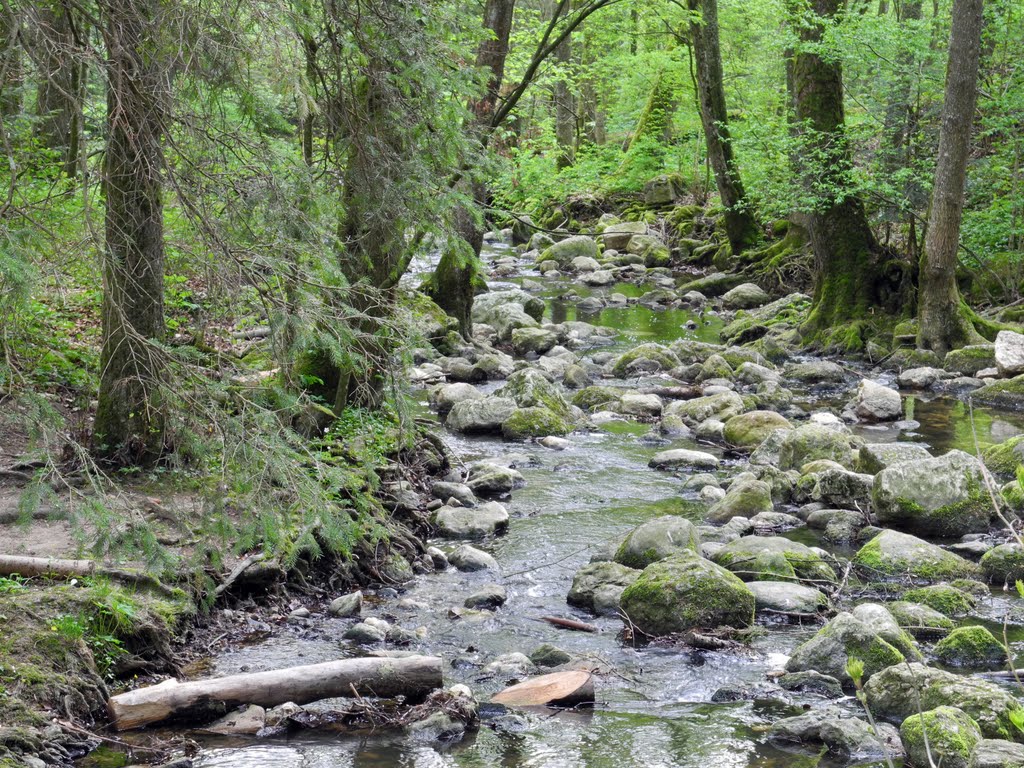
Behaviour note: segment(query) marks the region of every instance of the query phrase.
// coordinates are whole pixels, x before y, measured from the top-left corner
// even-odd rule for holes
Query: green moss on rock
[[[954,630],[936,645],[934,651],[938,660],[945,665],[978,669],[992,669],[1005,666],[1008,660],[1006,647],[987,629],[980,626],[964,626]]]
[[[976,601],[970,594],[948,584],[936,584],[910,590],[905,592],[902,599],[911,602],[923,604],[948,617],[960,616],[968,613],[974,608]]]
[[[919,766],[940,765],[944,768],[968,768],[973,750],[982,738],[981,730],[975,720],[961,710],[950,706],[941,706],[931,710],[911,715],[901,724],[900,735],[911,765]]]

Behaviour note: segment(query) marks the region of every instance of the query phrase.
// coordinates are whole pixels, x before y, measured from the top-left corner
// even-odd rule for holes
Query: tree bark
[[[83,118],[82,110],[85,80],[85,68],[79,56],[81,32],[78,28],[79,20],[71,6],[64,0],[51,0],[38,6],[36,16],[36,40],[42,65],[35,108],[38,119],[37,133],[43,146],[60,153],[63,170],[70,176],[75,176],[78,170]]]
[[[739,254],[758,240],[757,224],[746,203],[744,190],[732,149],[725,98],[717,12],[717,0],[689,0],[689,10],[700,15],[700,20],[694,18],[690,26],[691,36],[694,53],[700,110],[708,154],[725,214],[726,231],[734,254]]]
[[[0,3],[0,117],[5,123],[17,117],[22,112],[22,52],[18,43],[20,20],[9,3]]]
[[[576,131],[576,116],[575,101],[569,81],[566,76],[566,71],[571,61],[571,36],[567,36],[555,49],[555,60],[561,71],[561,75],[555,84],[553,96],[555,109],[555,129],[558,152],[556,165],[559,170],[573,165]],[[557,5],[554,12],[558,13]]]
[[[100,4],[107,57],[107,136],[102,186],[106,204],[103,273],[101,376],[94,430],[94,448],[101,457],[120,465],[151,463],[164,448],[165,418],[162,391],[166,371],[155,343],[164,337],[164,249],[161,175],[164,163],[161,141],[167,116],[168,74],[153,48],[158,36],[160,0],[105,0]]]
[[[865,320],[880,304],[878,286],[880,269],[877,244],[868,224],[862,202],[849,190],[852,162],[845,134],[842,70],[839,61],[820,53],[826,27],[834,20],[841,6],[839,0],[810,0],[809,4],[794,1],[790,5],[791,21],[798,31],[800,41],[790,63],[797,129],[802,132],[806,153],[815,158],[814,166],[801,168],[806,187],[818,200],[809,217],[809,234],[815,261],[815,283],[812,310],[803,330],[809,334],[839,328],[848,322]],[[843,346],[859,347],[861,340],[848,337]]]
[[[181,683],[171,680],[111,697],[107,705],[116,730],[124,731],[171,719],[204,722],[222,715],[240,705],[248,704],[270,707],[289,702],[304,704],[328,698],[357,696],[386,698],[402,695],[413,701],[421,700],[432,691],[443,686],[442,663],[439,657],[414,656],[403,658],[359,658]]]
[[[938,154],[919,289],[919,345],[943,355],[951,349],[969,343],[977,337],[964,307],[956,282],[956,270],[965,183],[976,99],[983,19],[983,0],[954,0],[944,104],[942,110]]]

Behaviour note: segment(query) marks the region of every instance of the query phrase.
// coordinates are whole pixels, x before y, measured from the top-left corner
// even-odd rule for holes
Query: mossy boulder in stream
[[[537,258],[538,263],[545,261],[556,261],[561,269],[567,269],[574,259],[580,257],[588,257],[596,260],[599,254],[597,243],[593,238],[583,235],[576,235],[555,243],[543,250]]]
[[[653,563],[684,550],[700,553],[700,537],[695,525],[682,517],[667,515],[647,522],[633,529],[627,536],[617,551],[614,558],[616,562],[631,568],[642,569]]]
[[[503,423],[516,409],[516,402],[510,398],[489,396],[481,399],[473,399],[463,400],[455,404],[449,412],[445,422],[448,428],[458,432],[469,433],[492,433],[499,432]]]
[[[972,398],[978,403],[1015,410],[1024,410],[1024,375],[1010,379],[997,381],[978,389],[972,394]]]
[[[1016,543],[1006,543],[997,546],[985,553],[981,560],[981,567],[986,578],[991,582],[1013,585],[1017,580],[1024,579],[1024,550]]]
[[[903,600],[925,605],[948,617],[959,616],[967,614],[975,607],[976,601],[972,595],[949,584],[935,584],[910,590],[903,594]]]
[[[669,403],[664,409],[663,413],[667,416],[678,416],[690,427],[713,418],[721,421],[725,421],[744,412],[746,408],[742,398],[736,392],[726,391],[689,400],[680,400]]]
[[[680,364],[675,354],[668,348],[658,343],[650,342],[637,346],[620,356],[613,365],[612,372],[615,377],[620,378],[628,377],[632,370],[631,365],[640,361],[650,361],[652,370],[668,371]]]
[[[979,460],[963,451],[953,450],[940,457],[907,461],[886,468],[875,476],[872,495],[873,507],[879,523],[922,535],[953,538],[969,533],[987,532],[993,512],[992,503],[987,487],[992,480]]]
[[[788,430],[792,428],[792,424],[780,414],[774,411],[757,410],[733,416],[725,422],[724,437],[726,442],[732,447],[746,450],[752,450],[756,448],[773,432],[778,429]]]
[[[924,604],[907,601],[898,601],[887,605],[887,609],[900,627],[908,632],[915,638],[932,638],[945,636],[953,630],[955,626],[951,619],[934,609]]]
[[[962,710],[949,706],[941,706],[934,709],[912,715],[904,721],[900,728],[901,739],[910,765],[917,766],[939,765],[943,768],[969,768],[971,756],[982,735],[978,724]]]
[[[572,398],[572,404],[587,412],[606,410],[615,410],[626,390],[614,387],[595,385],[585,387],[574,394]]]
[[[954,630],[934,647],[934,652],[940,662],[948,666],[963,667],[971,669],[995,669],[1005,666],[1008,662],[1007,649],[989,630],[981,626],[964,626]]]
[[[824,459],[831,460],[850,470],[855,464],[855,451],[859,450],[861,441],[843,427],[817,424],[807,424],[787,432],[783,435],[779,452],[779,465],[782,470],[799,469],[809,462]]]
[[[786,665],[786,672],[814,671],[834,677],[851,686],[853,682],[847,672],[847,666],[851,656],[864,664],[863,678],[868,679],[888,667],[904,663],[905,657],[896,647],[887,641],[872,627],[851,613],[843,612],[834,617],[812,638],[796,648]]]
[[[980,344],[967,346],[948,352],[943,362],[943,367],[947,370],[969,376],[973,376],[982,369],[996,367],[994,344]]]
[[[739,628],[750,626],[754,619],[755,599],[753,594],[740,579],[728,571],[687,550],[648,566],[636,581],[623,592],[621,599],[622,609],[636,627],[649,636],[661,636],[695,629],[728,626]]]
[[[757,479],[747,472],[735,478],[730,485],[725,496],[711,507],[708,513],[708,522],[715,524],[725,524],[734,517],[752,518],[763,512],[773,511],[772,487],[767,483]]]
[[[570,433],[573,428],[572,424],[546,407],[536,406],[537,407],[518,408],[502,423],[501,430],[504,438],[511,441],[522,441],[531,438],[550,436],[562,436]]]
[[[586,564],[575,574],[567,598],[569,604],[589,611],[599,615],[613,615],[617,612],[623,590],[635,582],[642,571],[609,561],[603,561]]]
[[[980,567],[962,557],[916,537],[891,530],[885,530],[864,545],[853,558],[853,563],[867,578],[906,577],[928,581],[940,581],[959,578],[977,578],[981,572]]]
[[[991,446],[984,451],[982,455],[985,464],[990,471],[1005,475],[1013,475],[1016,471],[1018,466],[1024,465],[1024,435],[1018,435],[998,444]]]
[[[713,555],[713,561],[747,581],[804,581],[816,584],[830,584],[837,580],[835,572],[816,551],[805,545],[780,537],[743,536],[728,543]]]
[[[516,372],[509,376],[505,385],[494,394],[499,397],[512,399],[519,408],[545,408],[560,418],[568,422],[573,420],[572,408],[558,386],[550,381],[537,370],[528,368]]]
[[[902,721],[921,711],[954,704],[972,717],[978,724],[983,735],[988,738],[1019,740],[1022,734],[1013,724],[1011,715],[1024,717],[1024,708],[1012,693],[993,682],[974,677],[966,677],[916,663],[891,666],[871,678],[864,687],[868,705],[875,716],[895,721]]]

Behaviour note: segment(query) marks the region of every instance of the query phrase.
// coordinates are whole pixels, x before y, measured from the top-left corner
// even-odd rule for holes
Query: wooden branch
[[[597,633],[600,629],[594,625],[570,619],[552,616],[545,616],[538,619],[558,627],[567,629],[592,633]]]
[[[124,731],[171,719],[204,722],[216,718],[241,705],[255,705],[270,707],[289,702],[304,704],[328,698],[357,696],[392,697],[401,695],[416,702],[443,685],[441,657],[412,656],[403,658],[359,658],[181,683],[174,680],[112,696],[108,703],[108,710],[116,730]]]
[[[161,582],[155,576],[142,572],[105,566],[93,560],[78,560],[8,555],[0,555],[0,575],[6,576],[17,575],[28,578],[37,577],[55,577],[65,578],[99,576],[153,589],[167,596],[173,596],[175,591]]]
[[[568,671],[554,673],[533,678],[507,688],[492,697],[492,702],[504,704],[508,706],[559,706],[570,707],[582,704],[592,704],[595,699],[593,676],[587,671]]]

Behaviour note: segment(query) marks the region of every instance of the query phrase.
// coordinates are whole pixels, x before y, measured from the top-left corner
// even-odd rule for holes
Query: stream
[[[648,519],[684,511],[683,498],[697,499],[697,491],[683,491],[679,476],[647,468],[651,455],[668,447],[695,448],[721,456],[721,449],[685,440],[666,440],[649,424],[612,420],[591,432],[570,435],[571,448],[557,453],[533,443],[516,443],[444,433],[449,445],[466,462],[483,459],[514,463],[528,483],[503,501],[511,517],[508,534],[478,545],[495,556],[503,574],[453,570],[419,577],[398,595],[385,589],[377,598],[368,593],[363,616],[380,616],[408,628],[426,627],[425,640],[410,649],[444,657],[446,683],[466,682],[482,702],[505,685],[511,675],[485,676],[484,667],[504,653],[529,653],[544,642],[554,645],[606,672],[598,676],[597,706],[590,712],[533,712],[483,723],[479,731],[450,746],[417,741],[398,733],[303,736],[286,741],[197,736],[203,748],[195,764],[201,768],[229,768],[357,766],[361,768],[415,767],[600,768],[648,767],[725,768],[845,765],[808,752],[782,750],[768,743],[764,731],[772,721],[822,703],[821,698],[793,692],[788,703],[771,700],[712,701],[720,688],[754,689],[821,625],[771,624],[742,651],[712,652],[653,646],[638,649],[620,639],[621,621],[594,617],[569,607],[565,600],[575,571],[590,560],[597,548]],[[927,445],[935,455],[957,447],[970,452],[1024,431],[1024,415],[977,408],[972,413],[964,399],[904,394],[907,424],[852,427],[867,441],[911,441]],[[594,351],[621,350],[645,341],[670,342],[681,337],[717,342],[721,319],[676,309],[652,310],[635,304],[584,314],[575,300],[558,299],[570,287],[582,297],[619,292],[634,298],[649,286],[621,284],[591,289],[566,278],[543,281],[549,321],[579,320],[618,329],[616,345]],[[215,658],[216,675],[329,661],[358,652],[340,637],[353,620],[318,617],[308,626],[286,626],[267,639]],[[447,610],[487,583],[502,583],[508,591],[508,604],[482,619],[450,620]],[[840,406],[849,393],[814,394],[789,383],[804,411]],[[998,633],[1014,599],[994,590],[981,621]],[[545,614],[572,617],[598,625],[599,634],[562,631],[537,619]],[[1024,626],[1009,625],[1012,652],[1024,655]],[[815,532],[803,527],[787,535],[809,544],[824,546]],[[523,273],[491,282],[494,290],[537,277]],[[489,244],[484,259],[514,256],[513,250]],[[739,462],[730,458],[717,472],[724,477],[736,473]],[[857,712],[857,701],[847,698],[838,705]],[[427,414],[425,389],[414,393]],[[636,383],[606,380],[601,383],[631,387]],[[430,542],[447,549],[452,542]]]

